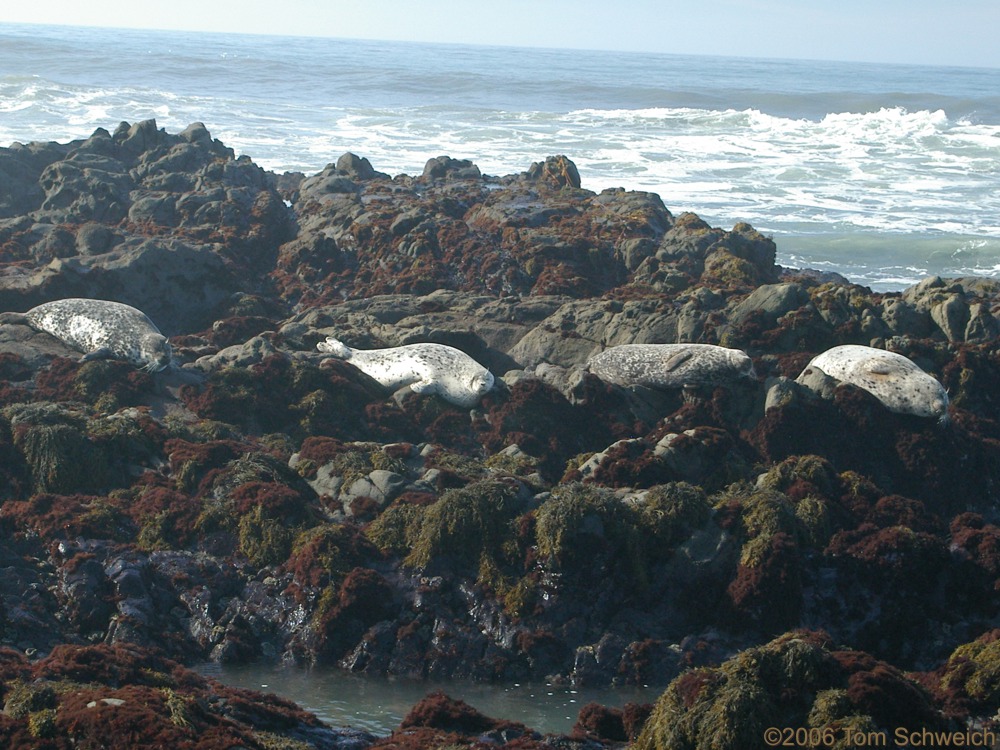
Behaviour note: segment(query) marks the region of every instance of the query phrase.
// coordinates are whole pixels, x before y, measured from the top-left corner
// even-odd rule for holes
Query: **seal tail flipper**
[[[328,336],[324,342],[317,343],[317,349],[321,352],[327,353],[342,359],[350,359],[352,355],[352,350],[336,338]]]
[[[28,324],[28,319],[26,313],[12,312],[2,312],[0,315],[0,324]]]
[[[85,362],[106,359],[113,359],[115,356],[111,349],[107,347],[102,347],[87,353],[80,358],[79,362]]]

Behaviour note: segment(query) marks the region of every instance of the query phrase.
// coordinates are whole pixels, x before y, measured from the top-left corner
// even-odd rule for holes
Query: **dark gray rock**
[[[402,213],[390,224],[390,231],[393,236],[400,237],[407,234],[421,223],[426,218],[422,211],[416,209]]]
[[[533,163],[525,174],[529,180],[545,182],[556,187],[567,187],[579,189],[581,185],[579,172],[575,164],[568,158],[560,155],[547,157],[544,162]]]
[[[103,224],[94,222],[83,224],[78,230],[76,236],[76,249],[79,254],[85,256],[102,254],[110,250],[115,242],[115,234],[110,228]]]
[[[759,314],[763,322],[769,327],[773,327],[781,316],[808,303],[809,297],[806,291],[797,283],[781,283],[777,284],[766,284],[757,288],[730,310],[729,319],[732,324],[738,325],[747,321],[751,315]]]
[[[364,181],[379,178],[388,178],[388,175],[376,171],[368,159],[360,157],[352,153],[348,152],[339,157],[336,163],[336,170],[346,176],[358,181]]]
[[[440,156],[427,160],[422,175],[423,180],[437,180],[441,179],[462,180],[480,180],[482,175],[478,167],[469,160],[460,160],[447,156]]]
[[[1000,324],[992,313],[988,304],[984,303],[974,303],[969,306],[969,320],[964,333],[964,340],[970,343],[983,343],[996,339],[1000,334]]]

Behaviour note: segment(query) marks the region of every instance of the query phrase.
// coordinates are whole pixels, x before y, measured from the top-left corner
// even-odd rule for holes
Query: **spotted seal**
[[[437,394],[449,402],[462,407],[473,407],[494,386],[494,376],[487,369],[463,352],[453,347],[434,343],[421,343],[381,349],[365,350],[352,349],[333,337],[327,337],[326,341],[317,343],[317,350],[348,361],[384,386],[394,391],[408,385],[412,391],[421,394]]]
[[[125,360],[150,372],[160,371],[172,365],[172,349],[167,340],[147,316],[136,308],[118,302],[84,298],[68,298],[42,304],[23,313],[5,313],[0,322],[19,322],[50,334],[84,354],[81,361],[105,358]]]
[[[911,360],[900,354],[863,345],[842,345],[830,349],[813,358],[799,377],[800,381],[812,367],[839,381],[851,384],[868,392],[877,398],[892,412],[938,418],[943,424],[948,421],[948,395],[941,383],[923,370]]]
[[[602,380],[622,386],[638,385],[660,390],[683,388],[687,386],[720,385],[730,384],[741,377],[756,379],[752,361],[744,351],[708,344],[678,343],[674,344],[630,344],[613,346],[591,357],[586,364],[589,370]]]

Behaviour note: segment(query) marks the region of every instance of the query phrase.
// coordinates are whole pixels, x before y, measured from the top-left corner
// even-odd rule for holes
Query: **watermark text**
[[[965,748],[995,748],[998,742],[998,735],[996,731],[971,729],[959,731],[950,731],[923,729],[917,730],[899,727],[892,732],[861,730],[853,726],[816,728],[768,727],[763,734],[764,743],[769,747],[782,748],[817,748],[828,747],[838,742],[857,748],[928,748],[932,749],[960,747]]]

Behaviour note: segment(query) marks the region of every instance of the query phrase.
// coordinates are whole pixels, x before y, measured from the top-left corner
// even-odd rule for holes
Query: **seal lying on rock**
[[[387,388],[395,390],[407,385],[416,393],[425,394],[436,393],[449,402],[462,407],[473,407],[494,386],[494,376],[474,359],[454,347],[433,343],[419,343],[390,348],[369,350],[354,350],[331,336],[316,345],[318,350],[348,361]]]
[[[660,390],[681,388],[686,386],[719,385],[729,383],[741,377],[756,378],[752,361],[744,351],[709,344],[679,343],[675,344],[628,344],[611,347],[591,357],[586,364],[589,370],[602,380],[622,386],[638,385]]]
[[[900,354],[862,345],[841,345],[828,350],[815,357],[799,377],[800,382],[812,367],[837,380],[854,385],[870,393],[881,401],[890,411],[926,417],[937,417],[943,424],[948,421],[948,395],[941,383],[918,367],[913,361]]]
[[[83,298],[69,298],[41,304],[24,313],[3,313],[0,322],[27,324],[37,330],[46,332],[85,354],[80,361],[106,358],[125,360],[150,372],[161,371],[172,364],[172,349],[167,340],[147,316],[136,308],[117,302]]]

